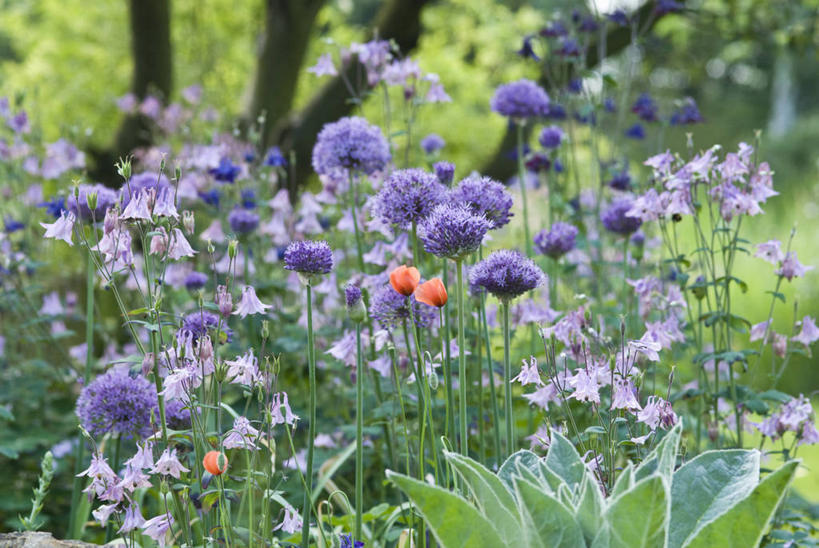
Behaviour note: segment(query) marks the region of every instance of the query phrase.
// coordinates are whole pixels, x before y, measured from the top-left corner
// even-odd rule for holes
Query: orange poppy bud
[[[390,274],[390,283],[395,291],[407,297],[413,294],[420,280],[420,274],[417,268],[413,267],[409,267],[402,265],[393,270]]]
[[[417,286],[414,293],[415,297],[417,301],[428,305],[440,308],[446,305],[448,298],[446,289],[440,278],[433,278]]]
[[[220,475],[226,471],[228,464],[228,459],[224,454],[217,451],[210,451],[205,456],[203,460],[203,465],[206,471],[215,476]]]

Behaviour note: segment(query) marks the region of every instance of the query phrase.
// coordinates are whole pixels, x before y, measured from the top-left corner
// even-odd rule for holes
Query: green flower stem
[[[94,327],[94,289],[96,269],[92,253],[89,248],[88,255],[86,286],[86,360],[84,374],[84,386],[88,385],[93,364],[94,347],[93,343]],[[85,441],[81,435],[76,452],[75,467],[69,522],[68,539],[79,539],[82,526],[78,521],[77,513],[79,509],[83,480],[76,475],[82,472],[85,448]]]
[[[423,404],[424,397],[420,383],[420,367],[417,366],[417,362],[413,356],[410,344],[410,337],[407,319],[403,319],[403,332],[410,364],[416,364],[416,374],[417,408],[417,413],[419,436],[418,471],[418,478],[423,481],[424,475],[424,435],[423,437],[425,416]]]
[[[450,316],[449,311],[445,306],[440,309],[442,320],[441,324],[443,328],[443,350],[446,398],[447,436],[451,441],[456,436],[455,423],[455,416],[454,393],[452,385],[452,369],[450,343]],[[443,258],[443,283],[445,288],[449,287],[447,260]]]
[[[363,366],[361,342],[361,323],[356,321],[356,452],[355,499],[355,538],[361,541],[362,537],[363,484],[363,447],[362,443],[363,431]]]
[[[532,249],[532,244],[529,231],[529,225],[528,206],[526,184],[526,173],[523,153],[524,129],[524,125],[520,123],[516,124],[517,134],[517,149],[518,173],[523,209],[523,217],[526,255],[529,257],[533,256]]]
[[[506,441],[507,456],[512,454],[513,450],[514,438],[513,426],[514,422],[512,400],[511,375],[510,344],[509,300],[503,299],[501,301],[504,344],[504,379],[505,401]]]
[[[467,383],[466,374],[464,323],[464,297],[463,278],[462,259],[455,260],[456,267],[457,285],[458,346],[459,388],[459,420],[460,442],[460,453],[466,457],[468,454],[467,409],[466,394]]]
[[[302,535],[301,544],[302,548],[309,548],[309,527],[311,511],[311,497],[313,474],[313,461],[316,414],[316,371],[312,312],[312,289],[309,280],[306,285],[307,307],[308,341],[309,394],[309,410],[308,441],[304,495],[302,513]]]
[[[499,412],[494,376],[493,363],[491,351],[491,343],[489,335],[485,304],[485,295],[483,292],[480,297],[481,301],[481,320],[483,336],[485,344],[487,356],[487,370],[489,381],[489,386],[491,405],[493,416],[493,436],[496,462],[501,460],[501,445]]]

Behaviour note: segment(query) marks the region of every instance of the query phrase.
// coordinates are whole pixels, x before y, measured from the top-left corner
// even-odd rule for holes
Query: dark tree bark
[[[149,94],[154,94],[166,100],[171,94],[173,80],[170,14],[170,0],[129,0],[129,10],[133,67],[131,91],[138,99],[143,99]],[[100,180],[116,184],[116,176],[114,164],[119,157],[126,155],[136,148],[151,144],[151,128],[150,121],[140,114],[132,114],[124,119],[116,135],[113,145],[108,150],[91,151],[95,161],[95,171],[91,174]]]
[[[349,93],[341,76],[337,76],[322,87],[301,112],[292,114],[275,125],[270,127],[270,141],[278,143],[285,149],[295,152],[296,162],[291,183],[291,191],[303,184],[311,173],[310,164],[310,156],[317,134],[325,123],[334,121],[350,113],[354,106],[349,100]],[[401,53],[406,54],[416,47],[422,31],[420,17],[423,9],[429,0],[389,0],[379,11],[373,24],[373,37],[394,41],[399,46]],[[353,65],[346,70],[352,79],[352,74],[361,67]]]
[[[315,19],[325,0],[265,0],[265,28],[259,46],[255,73],[251,88],[250,100],[245,112],[245,123],[254,123],[260,115],[265,114],[265,127],[269,128],[275,126],[290,110],[296,89],[298,77],[311,36]],[[270,133],[264,136],[266,141]]]
[[[517,163],[514,153],[517,143],[516,131],[514,127],[508,127],[497,147],[495,153],[483,168],[482,173],[498,180],[504,180],[513,175],[517,172]],[[588,48],[586,56],[586,68],[595,67],[600,61],[601,51],[605,51],[606,56],[617,55],[630,45],[632,37],[630,28],[618,26],[609,31],[606,36],[604,46],[598,41],[591,42]],[[658,18],[654,12],[655,3],[649,1],[632,14],[637,22],[637,28],[648,30],[655,24]],[[543,75],[539,80],[539,84],[548,90],[550,83]],[[525,130],[528,137],[531,127],[527,126]],[[567,82],[556,82],[559,87]]]

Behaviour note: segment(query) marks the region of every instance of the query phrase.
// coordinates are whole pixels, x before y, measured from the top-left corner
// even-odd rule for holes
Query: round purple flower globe
[[[361,289],[356,285],[350,282],[345,288],[345,298],[346,306],[349,308],[355,307],[362,300],[362,294]]]
[[[335,122],[326,124],[319,134],[312,155],[312,165],[318,175],[337,176],[345,176],[351,171],[359,172],[369,175],[384,169],[391,159],[390,149],[387,141],[378,127],[369,123],[362,117],[345,117]]]
[[[434,163],[433,168],[435,175],[439,182],[443,185],[449,186],[454,178],[455,165],[453,163],[444,161]]]
[[[492,110],[502,115],[518,121],[524,121],[529,118],[547,116],[549,108],[549,98],[547,94],[540,86],[528,79],[522,79],[517,81],[499,86],[491,100],[490,105]]]
[[[200,289],[204,287],[207,283],[208,279],[207,275],[201,272],[193,271],[188,274],[184,280],[184,284],[187,289],[191,291],[195,291]]]
[[[120,193],[121,205],[124,210],[130,202],[132,196],[138,195],[140,191],[154,189],[158,196],[161,192],[172,188],[169,181],[165,175],[148,172],[144,172],[132,176],[130,180],[121,186]]]
[[[511,300],[530,290],[537,288],[544,280],[545,276],[541,269],[532,261],[517,251],[511,250],[501,250],[494,252],[485,259],[476,264],[470,271],[469,276],[470,285],[473,289],[483,289],[502,300]]]
[[[628,216],[626,213],[633,207],[633,200],[629,198],[624,197],[615,199],[600,215],[603,226],[608,230],[614,233],[627,236],[639,229],[642,223],[640,218]]]
[[[564,137],[564,131],[558,126],[553,125],[545,128],[541,132],[539,138],[539,142],[544,148],[553,149],[560,146]]]
[[[305,240],[291,242],[285,251],[284,256],[285,268],[294,271],[304,274],[325,274],[330,272],[333,267],[333,257],[331,249],[326,241],[317,241]]]
[[[396,225],[401,228],[407,228],[414,223],[418,223],[428,215],[436,204],[445,200],[447,189],[438,181],[437,177],[421,169],[412,168],[394,171],[386,180],[375,198],[374,214],[386,223]]]
[[[402,324],[404,320],[411,321],[411,315],[409,306],[412,305],[412,315],[415,319],[416,327],[425,328],[430,326],[437,315],[437,310],[433,307],[416,301],[415,296],[405,297],[396,291],[389,285],[385,285],[374,292],[369,312],[371,317],[382,327],[386,329],[392,329]]]
[[[552,225],[548,231],[544,229],[534,236],[535,249],[540,253],[548,256],[554,259],[558,259],[573,249],[575,245],[575,240],[579,230],[574,226],[564,222],[557,222]]]
[[[419,228],[419,236],[426,251],[440,258],[448,258],[456,260],[460,260],[478,249],[487,231],[492,227],[492,223],[482,214],[475,214],[466,202],[453,204],[445,203],[436,206],[432,211],[422,222]]]
[[[221,326],[220,338],[224,338],[229,343],[232,339],[233,331],[228,327],[225,322],[220,322],[219,316],[215,313],[203,310],[201,311],[195,311],[188,314],[183,318],[182,325],[177,336],[181,333],[188,332],[191,334],[192,342],[196,342],[201,337],[207,335],[210,329],[215,330]]]
[[[504,185],[490,178],[477,175],[473,175],[461,180],[458,184],[450,193],[450,202],[455,203],[464,203],[476,214],[485,216],[492,224],[491,229],[497,229],[509,223],[512,213],[513,198]]]
[[[259,216],[253,212],[247,209],[237,207],[232,210],[228,217],[228,221],[231,228],[236,234],[247,234],[255,230],[259,224]]]
[[[78,186],[78,197],[75,197],[73,190],[70,193],[66,203],[68,210],[75,214],[78,219],[89,220],[102,221],[105,216],[106,210],[114,204],[118,197],[116,191],[106,187],[101,184],[82,184]],[[96,193],[96,206],[93,212],[93,217],[91,209],[88,206],[88,195]]]
[[[141,439],[151,434],[150,418],[157,405],[157,397],[154,385],[140,375],[134,377],[130,376],[127,367],[117,367],[99,376],[82,389],[76,405],[76,413],[83,427],[93,436],[101,436],[110,432],[127,439],[136,438]]]
[[[182,399],[167,399],[165,402],[165,410],[166,420],[169,427],[175,430],[183,430],[191,427],[191,417],[190,410]]]
[[[434,133],[430,133],[420,140],[420,145],[423,151],[427,154],[432,154],[442,149],[446,144],[444,139],[439,135]]]

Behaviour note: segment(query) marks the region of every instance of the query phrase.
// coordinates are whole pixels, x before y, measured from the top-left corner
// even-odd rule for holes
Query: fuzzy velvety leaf
[[[608,534],[598,536],[593,544],[593,548],[662,548],[665,543],[669,511],[668,489],[664,477],[656,474],[638,482],[630,489],[612,500],[604,515]]]
[[[512,477],[517,473],[517,466],[522,466],[531,470],[536,474],[538,469],[540,458],[536,454],[531,451],[525,450],[519,450],[508,457],[501,466],[498,473],[499,478],[510,490],[514,488],[514,483]]]
[[[525,533],[528,546],[535,548],[583,548],[585,544],[583,533],[569,508],[551,496],[545,493],[535,484],[523,479],[518,479],[515,483],[520,509],[525,521]]]
[[[545,462],[546,466],[561,478],[570,488],[573,492],[579,486],[585,474],[586,468],[579,454],[573,444],[558,432],[553,431],[552,436],[552,441]]]

